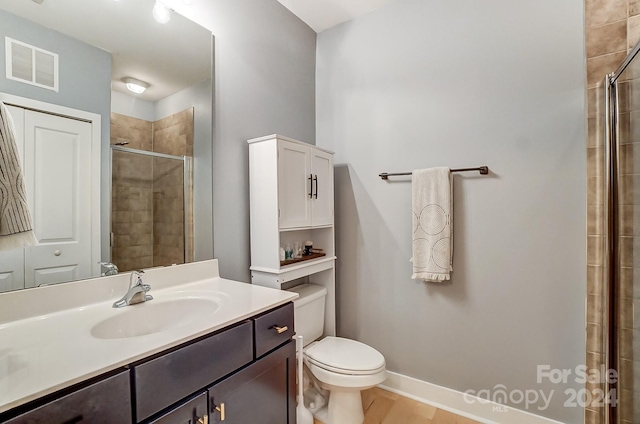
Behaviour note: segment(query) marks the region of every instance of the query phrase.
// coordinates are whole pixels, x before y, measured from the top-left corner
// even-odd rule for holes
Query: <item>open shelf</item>
[[[282,261],[280,261],[280,265],[281,267],[289,265],[315,259],[326,256],[326,254],[324,253],[313,253],[309,255],[305,255],[300,258],[296,258],[288,260]]]

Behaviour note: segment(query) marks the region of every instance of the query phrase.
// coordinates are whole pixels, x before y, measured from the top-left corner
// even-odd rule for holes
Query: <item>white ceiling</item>
[[[211,74],[211,32],[176,13],[172,14],[170,22],[164,25],[157,23],[152,16],[153,0],[116,1],[112,0],[46,0],[41,4],[28,0],[0,0],[0,8],[44,26],[78,39],[112,53],[112,89],[130,95],[121,79],[125,77],[131,77],[147,82],[151,85],[145,93],[136,97],[153,102],[209,78]]]
[[[289,9],[318,33],[324,30],[367,13],[393,1],[394,0],[277,0],[282,4]]]

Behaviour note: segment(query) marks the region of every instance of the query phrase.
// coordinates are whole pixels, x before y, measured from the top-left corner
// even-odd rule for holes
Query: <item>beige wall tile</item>
[[[603,286],[604,268],[600,266],[587,266],[587,294],[596,295],[603,295]]]
[[[632,390],[633,386],[631,386],[631,390],[625,389],[619,390],[619,405],[618,414],[622,420],[630,421],[634,421],[633,402],[633,392]]]
[[[598,324],[602,323],[602,310],[603,306],[601,296],[589,295],[587,297],[587,323]]]
[[[587,352],[603,353],[603,347],[602,349],[603,339],[603,329],[601,323],[587,323],[587,343],[586,348]],[[588,308],[593,307],[589,303]]]
[[[629,7],[628,13],[629,11],[629,17],[634,16],[640,14],[640,0],[630,0],[628,1]]]
[[[588,118],[587,147],[597,147],[604,146],[604,130],[603,119],[597,118]]]
[[[587,205],[587,235],[604,235],[604,207],[600,205]]]
[[[627,21],[624,19],[613,23],[589,29],[586,34],[586,53],[588,58],[604,55],[616,52],[626,51],[627,47]]]
[[[630,49],[634,47],[636,43],[640,40],[640,15],[636,16],[633,16],[628,19],[627,26],[628,24],[627,47]]]
[[[630,142],[631,138],[630,126],[631,124],[631,116],[639,113],[635,112],[631,113],[627,112],[625,113],[619,113],[619,140],[620,144],[625,144]],[[640,123],[640,121],[636,120],[636,123]],[[604,141],[604,132],[602,135]],[[603,125],[603,132],[604,130],[604,123]]]
[[[603,101],[604,97],[604,89],[601,87],[595,87],[587,89],[587,100],[588,118],[603,117],[605,112],[605,105]]]
[[[626,52],[622,52],[614,53],[587,59],[587,85],[589,88],[596,87],[602,84],[606,75],[616,70],[622,62],[626,56]]]
[[[111,144],[115,144],[119,141],[126,141],[129,143],[124,147],[150,151],[152,146],[152,124],[151,122],[115,113],[111,113]]]
[[[603,205],[603,189],[604,179],[601,177],[587,177],[587,205]]]
[[[632,174],[622,174],[619,179],[620,183],[620,205],[632,205],[636,204],[640,205],[640,175]]]
[[[620,353],[621,358],[633,360],[633,344],[634,330],[632,329],[625,328],[619,330],[620,337],[620,341],[619,345]]]
[[[587,28],[597,27],[609,23],[615,22],[627,18],[627,0],[585,0],[585,22]]]
[[[602,424],[604,419],[603,417],[604,417],[602,409],[594,409],[590,408],[585,410],[585,424]]]
[[[620,298],[618,303],[619,307],[618,315],[619,323],[620,328],[627,329],[634,329],[634,300],[630,298]],[[640,324],[638,324],[639,330],[640,328]]]
[[[635,235],[636,231],[640,232],[640,227],[635,219],[638,214],[636,211],[636,207],[632,205],[619,205],[619,217],[620,215],[619,224],[619,232],[621,236],[631,236]]]
[[[588,147],[587,150],[587,176],[602,176],[604,173],[604,147]],[[638,161],[640,166],[640,158]]]
[[[634,251],[634,238],[627,236],[623,236],[619,238],[620,258],[620,267],[633,267]],[[595,245],[592,249],[596,249]]]
[[[628,298],[633,298],[634,288],[634,268],[620,267],[619,271],[620,286],[619,284],[620,292],[618,296]]]
[[[587,265],[595,265],[599,266],[603,265],[603,260],[604,236],[587,236]]]

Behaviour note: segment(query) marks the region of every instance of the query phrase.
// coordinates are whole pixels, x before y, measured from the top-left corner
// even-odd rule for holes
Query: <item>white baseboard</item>
[[[384,389],[403,396],[483,423],[492,424],[563,424],[557,421],[504,405],[486,400],[447,388],[396,373],[387,371],[388,378],[380,387]]]

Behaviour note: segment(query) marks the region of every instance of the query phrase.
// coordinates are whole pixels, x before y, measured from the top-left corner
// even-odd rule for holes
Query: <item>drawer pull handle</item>
[[[215,410],[220,413],[220,421],[224,421],[225,419],[225,406],[224,402],[221,402],[220,405],[215,407]]]
[[[204,415],[203,417],[198,419],[197,423],[200,424],[208,424],[208,415]]]
[[[281,334],[287,331],[288,331],[288,326],[284,326],[282,327],[273,325],[275,326],[271,327],[271,328],[275,329],[278,334]]]

